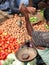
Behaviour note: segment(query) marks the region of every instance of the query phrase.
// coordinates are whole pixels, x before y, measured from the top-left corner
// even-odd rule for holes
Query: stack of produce
[[[47,22],[42,21],[37,24],[33,25],[32,26],[35,31],[39,31],[48,32],[49,30],[49,26],[45,23]]]
[[[44,18],[44,14],[43,16],[44,10],[41,10],[34,15],[30,16],[29,20],[30,20],[32,27],[35,31],[40,31],[44,32],[49,31],[49,27],[46,22]]]
[[[22,43],[26,40],[31,40],[31,38],[28,34],[27,27],[26,29],[26,24],[25,17],[20,17],[16,15],[14,17],[9,19],[5,21],[4,22],[1,26],[0,24],[0,29],[4,31],[3,32],[8,34],[15,38],[17,38],[18,43]]]
[[[2,60],[7,59],[5,58],[9,55],[8,54],[12,53],[16,53],[22,44],[27,40],[31,40],[30,34],[29,36],[26,26],[26,24],[25,17],[20,17],[16,15],[14,17],[7,20],[3,22],[0,26],[0,60]]]
[[[3,35],[4,34],[0,32],[0,60],[2,60],[6,59],[7,55],[11,53],[16,53],[18,50],[20,46],[19,45],[16,38],[12,38],[11,36],[6,34],[5,36],[5,34]],[[1,34],[2,34],[2,35],[1,36]]]

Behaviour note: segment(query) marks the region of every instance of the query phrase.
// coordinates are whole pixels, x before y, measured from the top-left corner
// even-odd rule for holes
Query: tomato
[[[17,39],[15,38],[13,38],[9,35],[4,35],[6,36],[3,35],[1,36],[0,37],[0,60],[2,60],[6,59],[6,58],[8,54],[17,52],[19,48],[19,44],[17,43]]]
[[[10,35],[3,36],[5,37],[5,39],[11,38],[10,37]]]
[[[0,36],[3,32],[4,31],[0,29]]]
[[[6,57],[5,52],[0,52],[0,60],[2,60],[3,58],[3,61]]]

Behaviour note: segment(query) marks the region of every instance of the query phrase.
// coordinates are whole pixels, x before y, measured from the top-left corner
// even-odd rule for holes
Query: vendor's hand
[[[36,9],[37,8],[31,7],[25,7],[24,4],[21,4],[19,8],[19,9],[22,13],[26,12],[27,13],[35,13]]]
[[[32,7],[27,7],[28,12],[31,13],[35,13],[36,12],[36,8]]]
[[[20,12],[24,14],[24,16],[27,12],[28,14],[28,9],[23,5],[25,4],[21,4],[19,8]]]

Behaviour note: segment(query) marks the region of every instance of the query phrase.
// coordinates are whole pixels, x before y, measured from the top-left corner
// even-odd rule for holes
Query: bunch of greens
[[[29,20],[31,22],[34,24],[35,23],[37,23],[38,19],[37,17],[30,17]]]
[[[40,11],[41,15],[44,16],[44,9],[43,9],[41,10]]]
[[[48,29],[49,29],[49,27],[46,23],[45,27]]]

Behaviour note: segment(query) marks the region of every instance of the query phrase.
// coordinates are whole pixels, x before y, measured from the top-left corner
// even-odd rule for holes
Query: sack
[[[45,32],[37,31],[33,31],[33,38],[35,42],[36,47],[37,46],[40,46],[49,47],[49,32]]]

